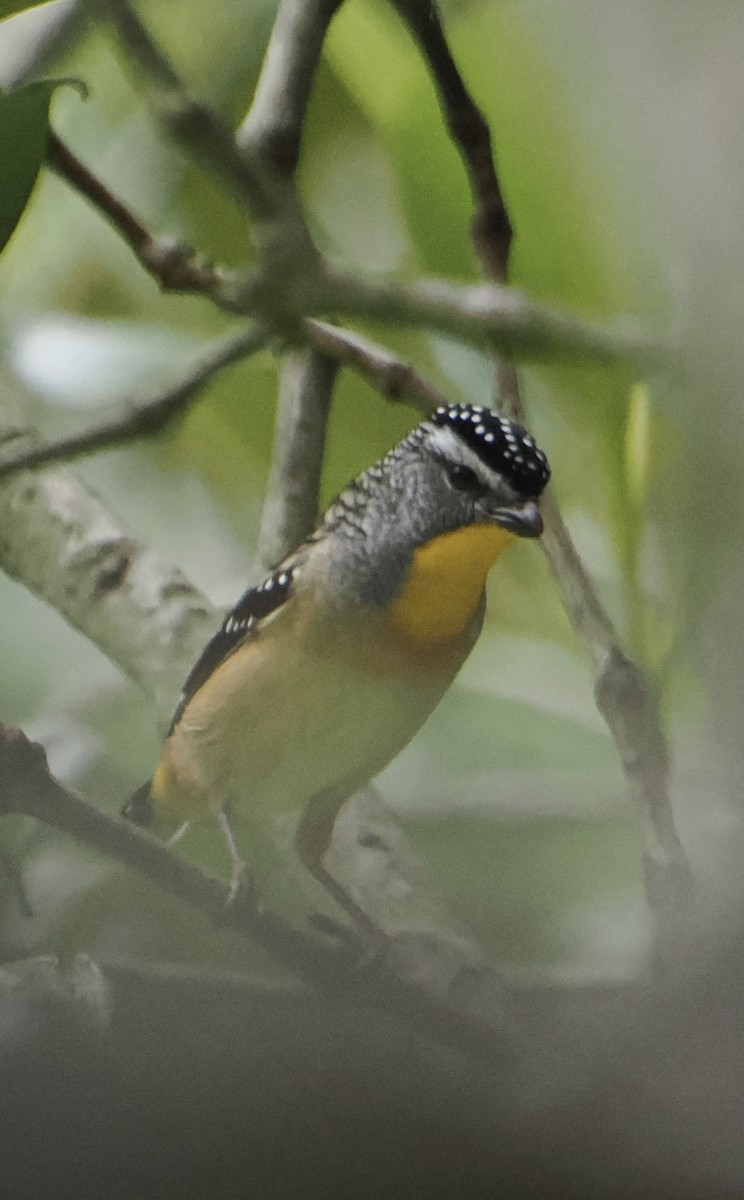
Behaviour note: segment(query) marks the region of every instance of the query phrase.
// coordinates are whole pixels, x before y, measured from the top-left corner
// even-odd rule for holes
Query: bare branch
[[[341,956],[324,944],[318,945],[280,919],[260,909],[248,895],[238,896],[234,904],[228,904],[229,887],[217,878],[209,876],[157,840],[130,823],[112,817],[65,787],[49,772],[43,747],[30,741],[19,731],[0,725],[0,776],[2,780],[0,814],[21,813],[35,818],[137,871],[203,911],[214,920],[241,929],[302,974],[324,973],[332,972]]]
[[[515,1047],[506,1031],[501,1007],[502,991],[490,969],[480,965],[482,993],[473,1003],[472,990],[476,969],[471,963],[468,978],[470,992],[462,997],[464,968],[444,987],[442,979],[427,980],[415,956],[415,936],[391,939],[380,957],[363,971],[358,955],[344,943],[333,945],[297,930],[278,916],[265,910],[245,893],[229,903],[230,890],[226,884],[206,874],[139,829],[109,816],[66,788],[49,773],[43,748],[28,741],[20,731],[0,726],[0,811],[33,816],[142,874],[219,923],[235,928],[314,986],[341,996],[347,1003],[364,1008],[372,1005],[388,1012],[415,1029],[446,1044],[501,1062],[514,1056]]]
[[[232,193],[253,219],[253,230],[268,278],[281,266],[292,265],[292,273],[297,274],[302,270],[309,279],[317,269],[317,255],[294,192],[267,163],[247,148],[240,148],[228,124],[212,109],[191,96],[163,51],[152,38],[127,0],[87,0],[88,5],[111,23],[123,52],[139,76],[146,90],[146,99],[165,128],[194,158],[205,164]]]
[[[489,345],[516,358],[594,359],[607,362],[635,361],[642,365],[661,361],[664,352],[636,323],[626,320],[607,325],[585,321],[573,315],[533,303],[517,292],[481,285],[465,287],[438,280],[425,280],[417,285],[375,283],[325,272],[321,280],[292,295],[291,308],[300,300],[306,313],[372,318],[386,324],[405,321],[417,327],[431,328],[476,345]],[[242,277],[204,263],[192,248],[166,237],[157,237],[74,156],[60,139],[53,136],[49,152],[49,165],[87,199],[122,234],[142,265],[164,289],[202,294],[227,311],[260,318],[264,324],[284,334],[287,316],[282,317],[275,294],[268,303],[255,276]],[[369,357],[352,349],[352,342],[363,343],[355,334],[322,334],[329,353],[338,358],[342,350],[340,336],[349,338],[343,360],[360,368],[371,381],[397,376],[398,369],[386,350],[375,351],[379,363],[374,367]],[[290,317],[293,339],[303,340],[295,309]],[[323,349],[317,323],[309,339],[316,349]],[[385,385],[382,389],[390,396],[396,393]],[[287,288],[292,291],[291,276],[286,276]],[[391,365],[382,370],[384,359]],[[419,387],[409,375],[415,391]]]
[[[164,291],[193,292],[207,296],[222,308],[232,312],[240,311],[235,294],[234,275],[205,262],[192,247],[166,236],[157,236],[145,227],[138,217],[85,166],[56,134],[49,132],[46,159],[48,166],[86,198],[117,231],[131,248],[140,263]]]
[[[657,926],[657,961],[677,947],[690,908],[690,868],[675,829],[668,789],[668,751],[660,723],[657,698],[642,670],[624,655],[611,620],[603,608],[567,530],[553,497],[548,493],[542,503],[545,528],[542,544],[571,622],[593,660],[597,674],[595,688],[597,704],[615,742],[631,792],[646,816],[646,896]],[[485,274],[503,283],[508,281],[512,229],[494,163],[488,126],[466,87],[453,60],[434,4],[426,0],[393,0],[412,31],[429,64],[449,130],[465,164],[475,202],[475,215],[472,229],[475,248]],[[498,365],[499,405],[519,421],[525,419],[518,377],[512,363]],[[592,345],[584,345],[581,357],[592,357]]]
[[[307,319],[303,324],[303,332],[310,344],[356,371],[390,400],[408,402],[426,414],[440,405],[448,403],[448,397],[436,387],[413,367],[397,359],[387,350],[359,335],[314,319]]]
[[[321,287],[307,316],[332,312],[341,317],[362,317],[386,323],[405,323],[413,327],[430,329],[478,346],[489,347],[517,360],[597,361],[606,363],[633,362],[646,366],[660,363],[665,351],[647,336],[639,323],[624,317],[605,324],[581,319],[565,311],[532,303],[522,293],[489,284],[464,286],[436,279],[424,280],[407,285],[394,282],[371,283],[363,279],[326,271]]]
[[[165,564],[126,533],[101,503],[67,472],[57,470],[19,475],[0,484],[0,568],[53,607],[157,701],[162,711],[172,711],[187,671],[218,623],[219,615],[178,570]],[[22,438],[22,414],[14,412],[8,396],[2,396],[4,411],[0,412],[0,441],[7,445]]]
[[[250,151],[273,165],[280,175],[290,178],[295,171],[299,157],[303,123],[318,62],[329,23],[343,0],[281,0],[252,104],[236,135],[237,144],[241,149]]]
[[[615,628],[601,603],[566,528],[550,490],[541,504],[546,528],[541,542],[569,619],[596,667],[595,693],[597,704],[616,744],[630,790],[646,819],[645,874],[647,900],[657,927],[657,957],[661,960],[681,944],[689,918],[692,900],[692,879],[689,863],[677,834],[668,789],[669,753],[661,726],[657,695],[643,671],[623,653]]]
[[[269,336],[259,327],[252,327],[219,341],[213,348],[203,354],[182,379],[147,400],[128,402],[119,414],[80,432],[45,444],[34,443],[9,456],[0,456],[0,482],[24,471],[55,463],[67,462],[94,452],[113,448],[162,431],[175,416],[183,415],[216,373],[225,367],[256,352],[266,344]]]
[[[453,58],[435,5],[426,0],[394,0],[395,5],[410,28],[429,66],[450,135],[461,156],[468,176],[475,209],[471,225],[472,241],[484,275],[498,284],[508,283],[513,229],[495,167],[489,127],[481,111],[470,94]],[[501,411],[506,412],[519,405],[519,382],[514,364],[501,358],[495,358],[494,401]]]
[[[277,410],[273,461],[263,510],[259,543],[260,559],[268,566],[274,566],[305,539],[315,526],[318,517],[320,486],[327,427],[333,388],[339,364],[334,360],[314,351],[301,350],[289,354],[283,362]]]
[[[327,427],[338,362],[315,350],[295,350],[282,363],[271,475],[263,510],[259,542],[260,558],[269,566],[275,565],[313,530],[318,514],[320,485]],[[327,27],[341,0],[281,0],[251,107],[235,137],[238,145],[278,174],[286,188],[295,191],[293,178],[299,155],[303,122]]]
[[[509,260],[512,242],[512,227],[495,168],[488,125],[482,113],[471,96],[457,67],[446,39],[436,7],[430,0],[394,0],[394,4],[413,34],[429,66],[448,130],[466,168],[475,206],[472,228],[473,240],[484,274],[495,282],[506,284],[509,274]]]

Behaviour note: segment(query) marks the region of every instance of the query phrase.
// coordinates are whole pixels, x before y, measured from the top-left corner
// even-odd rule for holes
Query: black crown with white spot
[[[478,455],[487,467],[502,474],[520,495],[534,497],[540,494],[550,478],[550,469],[547,458],[537,446],[531,435],[520,425],[483,406],[453,404],[437,408],[430,419],[435,425],[452,428]]]

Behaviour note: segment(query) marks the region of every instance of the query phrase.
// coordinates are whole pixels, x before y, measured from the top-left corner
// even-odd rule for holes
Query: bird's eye
[[[456,490],[464,492],[474,492],[482,490],[482,483],[478,476],[473,470],[466,466],[459,464],[448,466],[447,471],[448,479],[450,483]]]

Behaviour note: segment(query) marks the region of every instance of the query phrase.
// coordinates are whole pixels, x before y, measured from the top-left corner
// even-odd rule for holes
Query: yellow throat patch
[[[393,631],[404,639],[424,644],[439,644],[451,641],[464,633],[479,604],[488,572],[497,559],[516,539],[515,535],[494,524],[482,524],[456,530],[433,539],[415,551],[409,577],[402,594],[390,605],[389,618]]]

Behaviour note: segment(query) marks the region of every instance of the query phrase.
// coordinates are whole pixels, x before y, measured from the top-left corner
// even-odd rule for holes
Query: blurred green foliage
[[[610,906],[628,937],[608,941],[601,928],[586,935],[612,966],[622,962],[636,934],[641,870],[637,816],[628,806],[615,752],[592,706],[590,676],[536,546],[517,547],[493,574],[487,631],[460,684],[411,747],[384,773],[383,792],[407,820],[443,890],[484,938],[510,957],[587,961],[567,932],[569,916]],[[566,31],[550,4],[472,2],[447,5],[448,30],[461,68],[491,124],[501,176],[515,226],[514,283],[532,294],[594,316],[625,312],[662,317],[666,300],[649,235],[635,215],[647,203],[641,187],[616,194],[566,87]],[[332,25],[308,117],[298,181],[313,232],[325,254],[348,268],[413,278],[425,273],[475,279],[467,182],[441,121],[431,83],[399,19],[382,0],[348,0]],[[24,390],[31,419],[48,433],[74,428],[136,391],[143,395],[176,374],[190,352],[231,323],[204,300],[161,295],[111,229],[58,179],[45,172],[0,263],[1,382]],[[697,695],[689,664],[677,651],[702,597],[682,585],[690,570],[678,521],[673,473],[682,436],[655,400],[653,385],[620,368],[542,366],[523,371],[530,424],[551,456],[556,490],[599,588],[630,647],[658,679],[670,723],[681,719]],[[191,413],[148,446],[106,455],[75,467],[133,531],[179,565],[219,603],[226,603],[256,578],[253,552],[273,433],[277,364],[265,353],[220,375]],[[17,586],[0,580],[3,721],[20,722],[49,741],[57,770],[113,808],[153,765],[157,744],[156,717],[103,657]],[[65,89],[52,99],[53,126],[150,227],[185,239],[215,261],[244,265],[252,255],[248,229],[232,200],[161,138],[102,32],[82,31],[52,71],[84,79],[90,99]],[[138,885],[136,900],[117,872],[19,821],[0,836],[25,852],[25,870],[37,917],[21,918],[8,885],[2,930],[9,954],[51,944],[174,952],[178,921]],[[143,0],[141,11],[195,91],[236,121],[249,103],[276,7],[270,0]],[[325,470],[325,498],[387,449],[417,418],[411,410],[384,401],[354,375],[342,373],[334,406]],[[374,336],[429,375],[455,399],[487,399],[490,369],[480,355],[421,332],[375,327]],[[47,93],[2,97],[0,105],[27,104],[25,155],[0,131],[4,207],[30,189]],[[206,955],[212,934],[189,916],[188,953]]]

